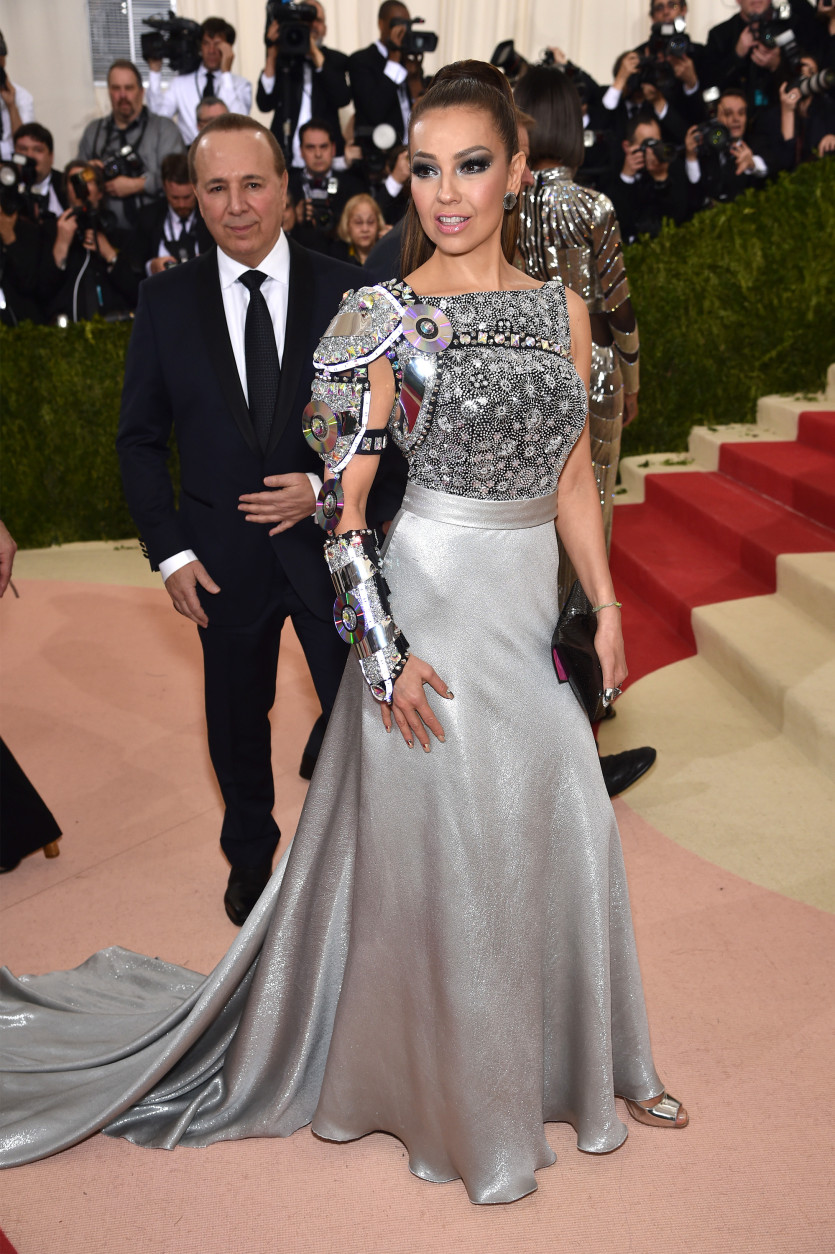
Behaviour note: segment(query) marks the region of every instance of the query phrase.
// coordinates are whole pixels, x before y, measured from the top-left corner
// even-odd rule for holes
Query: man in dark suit
[[[138,280],[157,273],[173,264],[189,260],[213,247],[213,240],[202,218],[188,171],[188,160],[185,153],[174,153],[167,156],[162,163],[161,173],[165,200],[146,206],[139,210],[136,227],[131,239],[131,257]]]
[[[369,143],[371,131],[380,124],[388,124],[394,129],[398,142],[407,143],[408,126],[412,103],[423,90],[422,68],[419,59],[405,55],[400,48],[408,29],[409,9],[397,0],[384,0],[378,12],[379,39],[366,48],[356,52],[349,58],[348,67],[352,94],[356,108],[355,141],[362,145]]]
[[[356,285],[357,270],[289,243],[281,231],[287,176],[282,153],[272,133],[251,118],[230,113],[207,125],[191,148],[190,168],[201,212],[218,248],[143,282],[128,354],[118,444],[126,496],[153,568],[159,567],[176,610],[197,624],[203,649],[209,750],[226,807],[220,843],[232,866],[224,900],[229,919],[242,924],[266,884],[280,833],[273,818],[274,786],[271,766],[269,712],[273,703],[281,627],[290,615],[307,658],[324,713],[330,712],[348,652],[332,624],[333,591],[322,554],[322,533],[313,520],[315,491],[310,480],[321,473],[321,461],[302,438],[301,415],[310,395],[313,349],[348,287]],[[182,471],[178,509],[166,462],[173,423]],[[391,518],[399,502],[382,500],[375,520]]]
[[[737,0],[738,12],[709,30],[705,59],[705,83],[723,89],[733,87],[742,90],[746,101],[749,120],[754,120],[759,111],[779,103],[779,84],[786,75],[786,59],[780,44],[788,38],[788,46],[794,41],[813,55],[821,50],[823,39],[823,26],[816,20],[815,7],[806,0],[789,0],[788,4],[774,5],[768,0]]]
[[[37,181],[31,189],[34,194],[42,198],[38,218],[42,219],[49,215],[56,219],[69,207],[65,177],[62,171],[53,169],[54,147],[52,134],[47,128],[36,122],[21,125],[14,134],[14,150],[16,154],[35,160]]]
[[[305,164],[300,149],[300,128],[312,117],[322,119],[336,140],[338,156],[344,153],[344,142],[340,127],[339,110],[350,103],[351,95],[347,77],[348,57],[343,53],[326,47],[323,42],[327,31],[325,10],[319,0],[313,0],[313,6],[317,11],[317,19],[311,23],[308,55],[302,58],[282,56],[280,49],[280,23],[273,20],[266,32],[267,51],[265,67],[259,80],[256,98],[257,108],[263,112],[274,111],[271,128],[283,150],[289,165],[300,168]]]

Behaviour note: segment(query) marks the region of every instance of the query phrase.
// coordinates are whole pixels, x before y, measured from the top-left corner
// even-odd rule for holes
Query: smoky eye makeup
[[[427,178],[437,173],[437,168],[431,165],[425,161],[417,158],[412,165],[412,176],[419,178]]]
[[[459,166],[459,171],[466,174],[478,174],[489,170],[492,164],[492,158],[486,155],[470,157]]]

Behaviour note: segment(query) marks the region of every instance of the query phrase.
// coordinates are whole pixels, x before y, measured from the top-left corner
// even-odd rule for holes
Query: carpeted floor
[[[410,1177],[401,1144],[382,1134],[343,1147],[318,1141],[305,1129],[288,1140],[223,1144],[207,1150],[149,1151],[99,1137],[42,1163],[4,1173],[0,1181],[0,1224],[19,1254],[303,1254],[459,1254],[553,1250],[581,1254],[755,1251],[759,1254],[827,1254],[835,1245],[835,1211],[830,1186],[834,1133],[826,1095],[831,1092],[835,916],[762,887],[728,871],[674,842],[621,799],[615,804],[622,831],[657,1061],[673,1092],[686,1099],[693,1121],[685,1132],[660,1132],[631,1123],[629,1140],[616,1154],[601,1158],[578,1154],[568,1125],[548,1126],[558,1163],[539,1175],[539,1192],[509,1207],[475,1208],[459,1183],[432,1186]],[[17,973],[73,966],[101,947],[115,943],[208,971],[235,935],[220,906],[226,868],[217,846],[220,809],[203,744],[199,647],[194,629],[173,614],[159,589],[26,578],[22,561],[19,599],[2,603],[3,732],[65,829],[60,858],[31,857],[0,883],[4,961]],[[280,825],[290,836],[305,788],[295,772],[317,707],[293,633],[285,633],[274,739]],[[629,794],[632,803],[664,770],[663,755],[653,772]],[[737,805],[757,780],[736,780]]]

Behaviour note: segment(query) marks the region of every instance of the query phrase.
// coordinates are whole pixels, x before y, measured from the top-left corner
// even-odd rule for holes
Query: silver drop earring
[[[514,209],[517,203],[517,195],[513,191],[509,191],[504,194],[503,203],[504,210],[509,212]]]

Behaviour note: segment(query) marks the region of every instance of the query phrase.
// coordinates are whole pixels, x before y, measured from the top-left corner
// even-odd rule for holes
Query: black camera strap
[[[98,160],[107,155],[116,155],[121,147],[129,146],[137,153],[148,125],[149,117],[148,109],[144,105],[138,119],[134,119],[123,131],[117,127],[112,113],[105,119],[99,119],[95,134],[93,146],[94,155]],[[128,139],[128,131],[141,120],[140,131],[135,142]],[[108,150],[114,138],[119,135],[123,137],[122,142],[108,154]],[[103,124],[105,127],[104,144],[99,151],[99,140]]]

